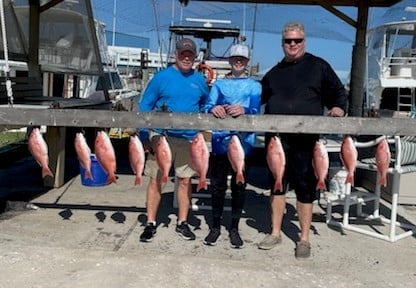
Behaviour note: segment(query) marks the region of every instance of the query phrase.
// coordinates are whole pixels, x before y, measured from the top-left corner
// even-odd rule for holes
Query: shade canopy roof
[[[185,3],[191,1],[219,2],[235,2],[258,3],[281,4],[307,5],[327,5],[329,4],[333,6],[352,6],[357,7],[359,0],[333,0],[329,1],[325,0],[224,0],[220,1],[216,0],[191,0],[183,1],[179,0],[180,2]],[[365,2],[368,7],[389,7],[401,1],[399,0],[374,0],[364,1],[360,1]]]

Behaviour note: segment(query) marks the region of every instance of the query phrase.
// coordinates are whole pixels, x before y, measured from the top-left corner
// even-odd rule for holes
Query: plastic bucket
[[[102,186],[107,185],[107,175],[99,163],[94,154],[91,154],[91,172],[93,179],[86,179],[85,176],[85,169],[80,165],[81,184],[85,186]]]
[[[345,194],[345,191],[346,187],[345,182],[348,172],[344,169],[341,167],[334,167],[329,169],[328,178],[329,176],[329,192],[330,192],[336,195],[340,195]]]

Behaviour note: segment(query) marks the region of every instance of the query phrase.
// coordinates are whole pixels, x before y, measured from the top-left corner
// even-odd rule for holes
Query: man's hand
[[[332,109],[328,111],[327,116],[334,117],[343,117],[345,114],[344,110],[338,107],[333,107]]]

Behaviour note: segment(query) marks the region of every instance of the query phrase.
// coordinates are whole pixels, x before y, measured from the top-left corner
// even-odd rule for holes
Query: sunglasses
[[[299,44],[303,42],[305,40],[302,38],[296,38],[294,39],[283,39],[283,42],[286,44],[291,44],[293,40],[296,43],[294,44]]]

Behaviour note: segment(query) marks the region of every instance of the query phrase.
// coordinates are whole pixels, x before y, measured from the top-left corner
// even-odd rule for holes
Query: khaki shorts
[[[191,141],[186,139],[171,137],[166,137],[170,147],[172,154],[172,160],[175,173],[175,176],[181,178],[189,178],[197,174],[191,167],[190,150]],[[153,178],[160,178],[162,174],[158,167],[154,154],[150,153],[145,164],[144,175]],[[152,148],[156,143],[158,134],[150,131],[150,136]]]

